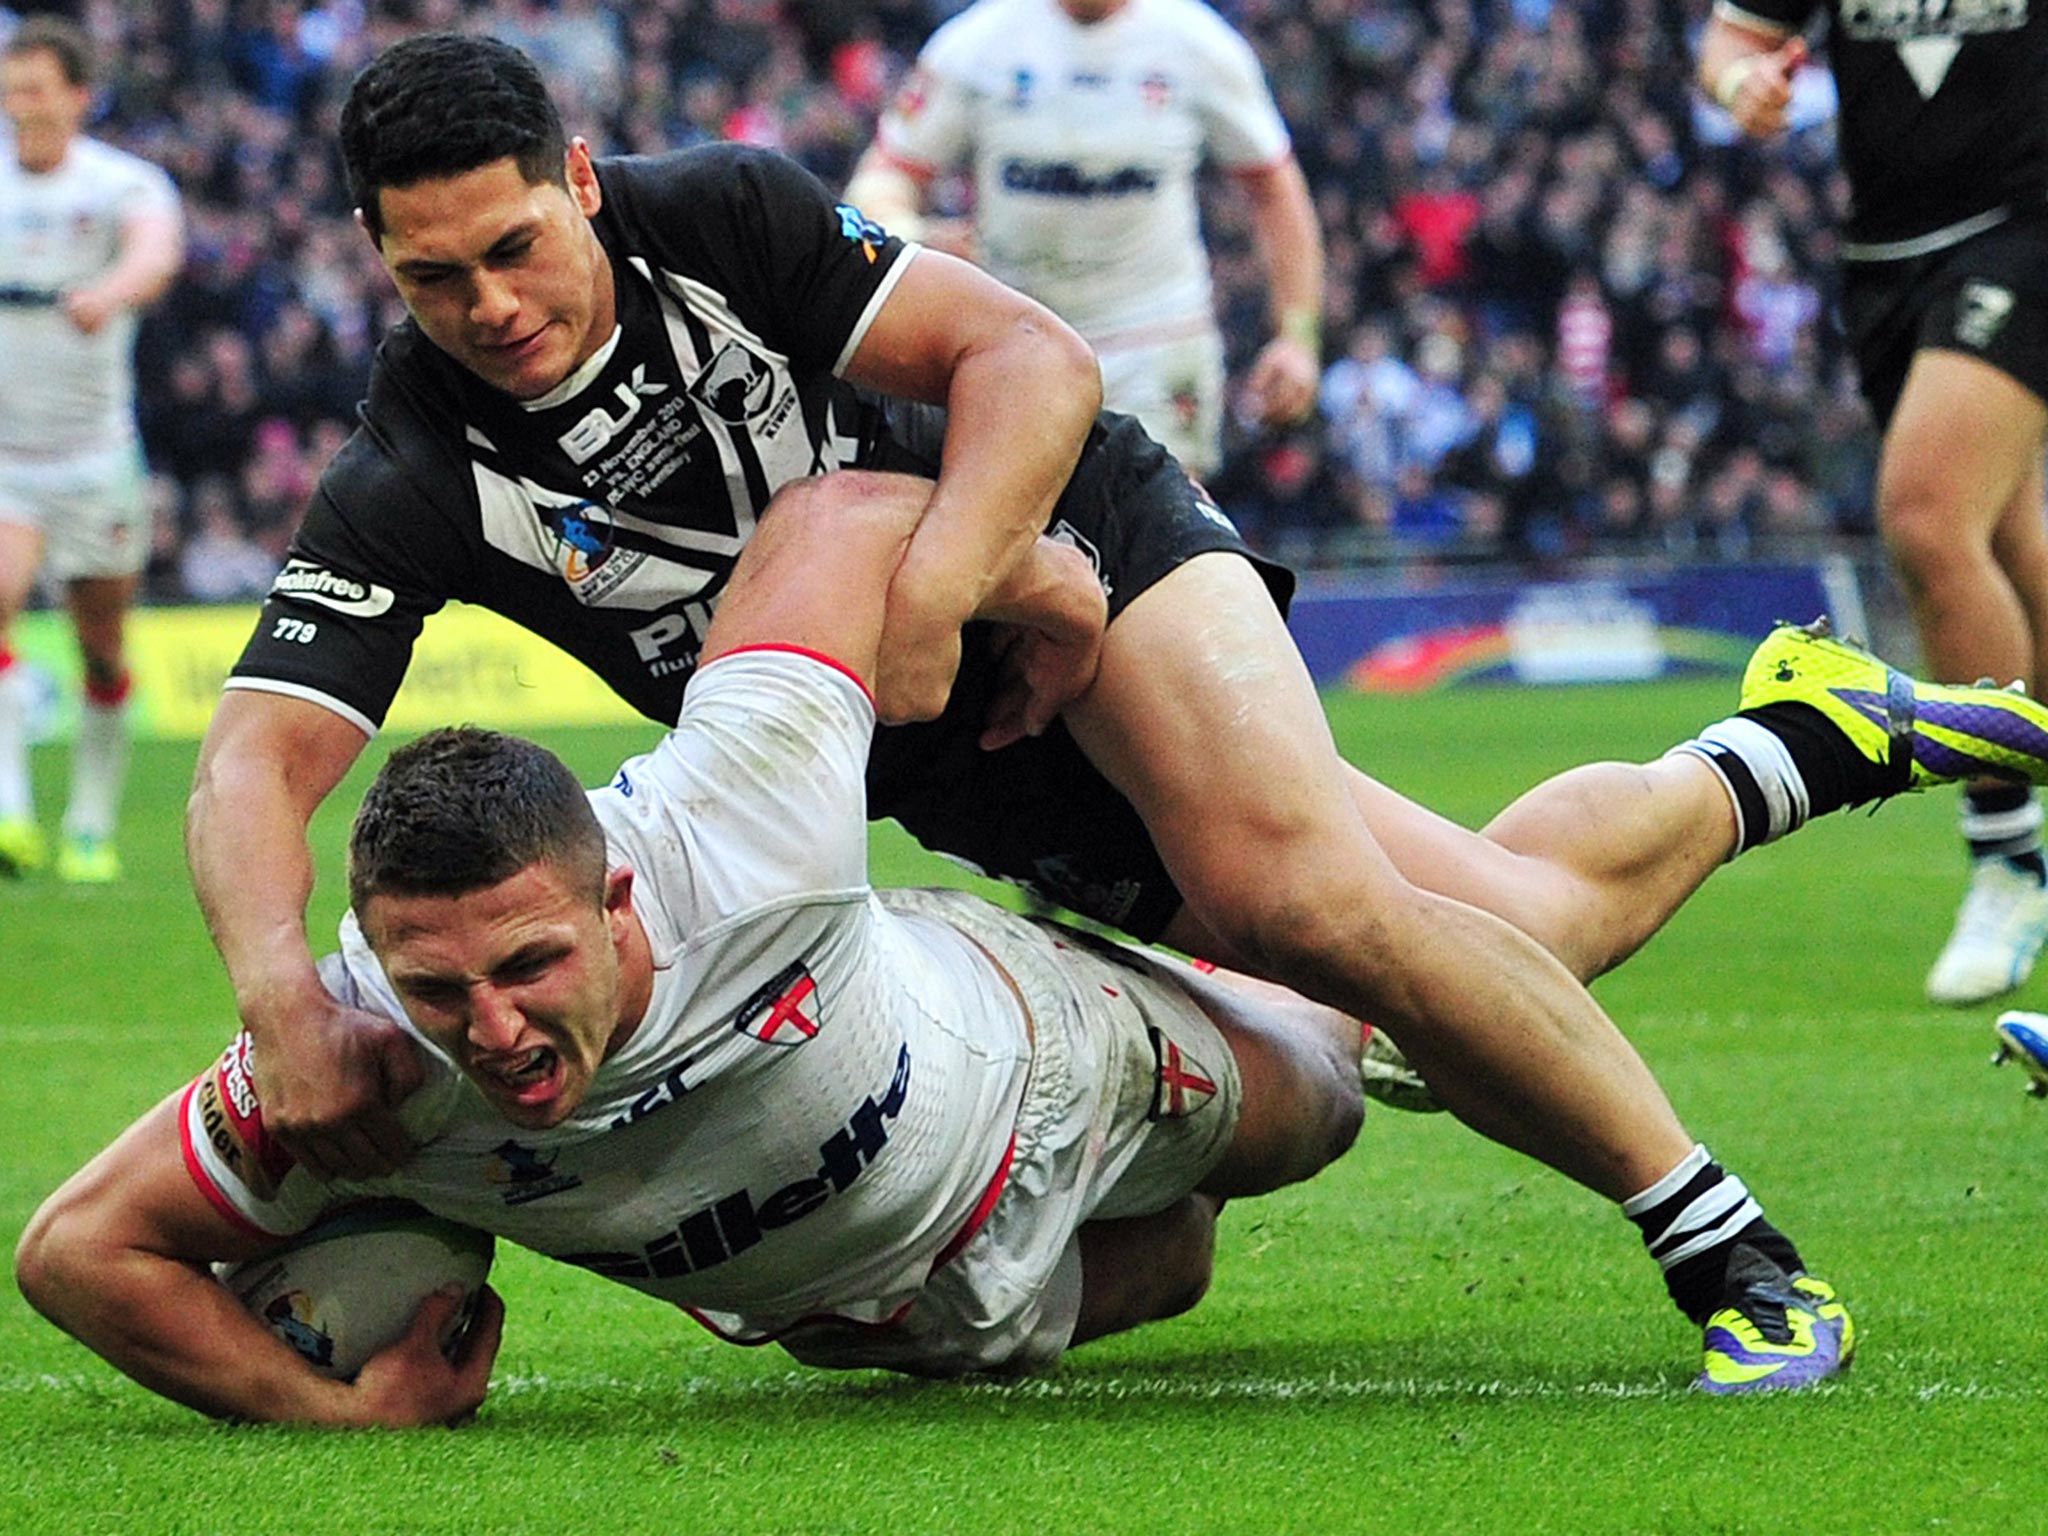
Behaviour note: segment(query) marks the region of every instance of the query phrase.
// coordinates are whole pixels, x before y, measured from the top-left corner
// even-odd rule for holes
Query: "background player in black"
[[[1840,144],[1854,199],[1844,239],[1844,313],[1866,396],[1883,432],[1877,518],[1910,605],[1932,677],[2024,679],[2038,692],[2048,651],[2048,531],[2044,531],[2042,457],[2048,429],[2048,114],[2048,15],[2039,4],[1848,5],[1799,0],[1719,3],[1701,45],[1699,79],[1751,136],[1782,132],[1792,73],[1807,54],[1799,33],[1822,11],[1840,99]],[[2041,808],[2024,786],[1983,779],[1968,785],[1961,824],[1975,859],[1970,892],[1926,983],[1930,999],[1962,1005],[2005,993],[2025,979],[2048,932]]]
[[[1656,1242],[1674,1298],[1698,1321],[1725,1305],[1760,1306],[1779,1343],[1798,1254],[1684,1131],[1646,1069],[1578,982],[1625,957],[1735,846],[1729,791],[1700,754],[1580,770],[1520,801],[1482,838],[1439,820],[1343,765],[1269,588],[1226,520],[1140,432],[1094,414],[1100,388],[1087,351],[1053,316],[959,261],[901,248],[771,155],[726,148],[598,167],[561,126],[524,57],[486,40],[436,36],[397,45],[358,79],[343,119],[344,149],[362,218],[414,316],[381,352],[363,428],[337,461],[204,745],[188,828],[195,883],[238,993],[271,1126],[316,1173],[378,1172],[406,1152],[392,1109],[410,1087],[410,1056],[388,1027],[340,1018],[312,968],[302,918],[312,879],[304,826],[373,730],[423,614],[451,595],[490,603],[598,661],[608,680],[651,710],[693,663],[697,622],[765,498],[860,496],[863,479],[812,472],[930,460],[934,432],[945,448],[929,505],[890,584],[878,705],[935,768],[919,778],[878,745],[871,809],[970,857],[990,838],[1003,865],[1148,936],[1239,964],[1388,1023],[1461,1118],[1619,1201]],[[1000,675],[976,615],[1018,621],[1032,686],[996,737],[1060,721],[999,751],[975,750]],[[1010,611],[984,613],[994,582],[1021,565],[1038,572]],[[1048,525],[1101,562],[1100,585],[1073,549],[1038,535]],[[1062,882],[1067,865],[1102,857],[1104,877]],[[832,375],[896,398],[853,399]],[[899,402],[945,403],[942,420]]]

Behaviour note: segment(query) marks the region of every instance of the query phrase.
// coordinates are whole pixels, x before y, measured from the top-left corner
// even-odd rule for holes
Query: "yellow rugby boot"
[[[1716,1396],[1804,1388],[1848,1369],[1857,1343],[1855,1325],[1830,1284],[1811,1275],[1787,1276],[1767,1259],[1738,1250],[1738,1257],[1748,1260],[1725,1305],[1708,1317],[1704,1329],[1704,1367],[1695,1384],[1699,1390]]]
[[[46,862],[45,838],[35,822],[27,818],[0,818],[0,878],[19,878],[38,872]]]
[[[65,839],[58,856],[55,872],[62,881],[75,884],[99,884],[112,883],[120,878],[122,870],[118,855],[112,843],[104,839],[81,835],[73,835]]]
[[[1866,759],[1890,771],[1889,793],[1985,775],[2048,785],[2048,708],[2028,696],[2017,683],[2008,686],[1935,684],[1912,679],[1855,643],[1836,637],[1825,617],[1805,626],[1779,626],[1756,650],[1745,669],[1740,698],[1743,710],[1779,703],[1808,704],[1838,728]]]

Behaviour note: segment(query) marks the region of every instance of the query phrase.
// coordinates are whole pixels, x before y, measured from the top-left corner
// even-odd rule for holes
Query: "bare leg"
[[[2034,678],[2033,613],[2046,600],[2037,592],[2023,598],[1994,546],[2007,517],[2041,517],[2038,492],[2030,493],[2031,511],[2017,509],[2019,494],[2038,482],[2043,441],[2048,434],[2048,406],[2002,371],[1966,354],[1928,349],[1917,354],[1883,444],[1878,492],[1880,527],[1906,592],[1926,658],[1926,672],[1938,681]],[[2003,538],[2015,551],[2025,550],[2025,537],[2014,527]],[[2019,560],[2030,576],[2040,575],[2039,554]]]
[[[2024,612],[2032,664],[2028,670],[2014,675],[2026,681],[2031,692],[2040,695],[2042,659],[2048,656],[2048,509],[2044,509],[2044,482],[2042,464],[2037,456],[2002,514],[1992,537],[1993,558],[2011,583]]]
[[[1648,1070],[1568,970],[1526,934],[1498,917],[1411,885],[1371,833],[1299,656],[1251,567],[1231,555],[1208,555],[1185,564],[1136,600],[1109,629],[1097,684],[1067,715],[1082,746],[1143,814],[1198,923],[1222,945],[1218,957],[1359,1017],[1385,1021],[1448,1106],[1470,1125],[1619,1201],[1647,1187],[1675,1166],[1693,1145]]]
[[[1735,850],[1736,824],[1727,792],[1716,775],[1697,757],[1681,754],[1640,765],[1611,762],[1577,767],[1531,788],[1475,834],[1356,772],[1351,791],[1370,828],[1404,877],[1425,888],[1495,913],[1533,937],[1585,982],[1603,973],[1639,949]]]
[[[1157,1214],[1088,1223],[1078,1232],[1082,1263],[1082,1301],[1070,1345],[1076,1345],[1189,1311],[1205,1295],[1213,1268],[1216,1217],[1223,1202],[1198,1192]]]
[[[1878,518],[1921,637],[1928,671],[1939,681],[2019,680],[2038,687],[2048,612],[2048,535],[2043,528],[2041,461],[2048,405],[1998,368],[1962,353],[1928,349],[1917,354],[1886,435],[1880,467]],[[1989,778],[1969,782],[1962,829],[1976,861],[1955,927],[1926,978],[1928,995],[1935,1001],[1963,1005],[1988,999],[2023,982],[2048,929],[2048,904],[2031,857],[2040,854],[2040,810],[2024,790]]]
[[[73,748],[70,796],[64,821],[68,849],[59,864],[59,873],[68,879],[111,879],[118,866],[104,865],[88,871],[70,861],[89,856],[70,852],[68,840],[83,839],[85,848],[102,847],[99,858],[110,858],[127,768],[129,744],[126,702],[128,687],[124,645],[126,616],[137,585],[135,577],[85,577],[69,583],[68,598],[85,668],[85,697],[78,736]]]
[[[15,664],[0,670],[0,822],[26,822],[33,814],[33,799],[30,785],[26,703]],[[10,656],[13,621],[26,605],[45,544],[40,529],[26,523],[0,520],[0,657]],[[0,867],[7,867],[8,850],[0,850]]]

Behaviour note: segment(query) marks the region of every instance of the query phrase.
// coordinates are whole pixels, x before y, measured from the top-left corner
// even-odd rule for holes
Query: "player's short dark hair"
[[[4,51],[5,56],[11,58],[39,52],[48,52],[57,59],[68,84],[74,87],[88,86],[93,79],[94,49],[90,37],[82,27],[62,17],[48,14],[34,14],[23,19],[8,39]]]
[[[585,889],[594,902],[602,901],[607,867],[605,839],[584,790],[568,767],[544,747],[517,737],[467,726],[436,730],[395,751],[376,776],[356,816],[349,844],[349,896],[359,916],[374,895],[460,895],[496,884],[539,862],[550,863],[563,873],[572,890]]]
[[[386,49],[354,78],[340,118],[340,143],[349,192],[373,239],[382,239],[379,190],[462,174],[510,156],[530,186],[548,182],[565,187],[566,133],[536,65],[517,48],[492,38],[441,31],[403,40]]]

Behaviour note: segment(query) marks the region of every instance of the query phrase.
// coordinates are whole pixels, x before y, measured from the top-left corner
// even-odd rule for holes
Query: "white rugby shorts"
[[[1220,332],[1207,327],[1196,333],[1153,342],[1107,338],[1097,348],[1107,409],[1136,416],[1151,437],[1167,448],[1190,474],[1200,480],[1214,475],[1220,464],[1226,385],[1224,345]]]
[[[133,576],[144,570],[152,543],[145,470],[139,444],[133,442],[49,459],[0,454],[0,520],[38,528],[44,539],[43,574],[59,583],[84,578]]]
[[[1072,1337],[1082,1297],[1078,1230],[1086,1221],[1148,1214],[1168,1208],[1195,1190],[1229,1147],[1241,1107],[1242,1085],[1234,1057],[1218,1029],[1170,978],[1169,963],[1130,948],[1010,914],[953,891],[882,892],[885,903],[939,915],[976,939],[1007,969],[1026,1000],[1033,1023],[1033,1055],[1018,1119],[1010,1174],[989,1218],[959,1254],[938,1268],[906,1311],[885,1327],[822,1321],[783,1334],[777,1341],[801,1362],[828,1368],[883,1368],[927,1376],[1043,1369],[1058,1360]]]

